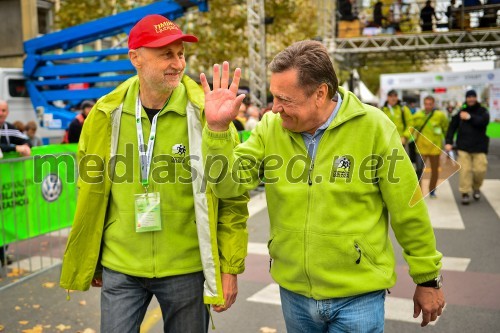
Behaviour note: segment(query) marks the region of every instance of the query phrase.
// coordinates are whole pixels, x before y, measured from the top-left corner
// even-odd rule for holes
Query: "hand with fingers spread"
[[[437,317],[441,315],[445,305],[444,295],[442,289],[438,289],[430,287],[417,286],[415,292],[413,299],[414,303],[414,312],[413,317],[416,318],[419,316],[420,312],[422,313],[422,319],[421,326],[424,327],[430,322],[437,320]]]
[[[200,76],[201,83],[205,94],[205,112],[208,128],[213,131],[227,131],[231,122],[237,115],[241,104],[246,95],[237,95],[238,88],[241,75],[241,70],[236,68],[231,85],[229,87],[229,63],[225,61],[222,66],[222,73],[220,73],[220,66],[215,63],[213,70],[213,88],[211,91],[204,72]]]

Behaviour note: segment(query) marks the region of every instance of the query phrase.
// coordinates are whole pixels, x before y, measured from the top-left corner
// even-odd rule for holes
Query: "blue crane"
[[[50,129],[65,129],[76,115],[71,109],[85,99],[97,99],[113,90],[117,85],[135,74],[135,70],[127,57],[128,49],[121,46],[109,49],[97,51],[74,52],[73,47],[108,37],[124,34],[128,35],[131,28],[143,17],[150,14],[159,14],[167,17],[172,20],[182,16],[188,8],[197,6],[200,11],[208,11],[207,0],[161,0],[148,5],[41,36],[24,42],[24,48],[26,55],[23,72],[26,79],[26,86],[35,110],[40,120],[44,119],[41,125]],[[55,50],[63,50],[62,54],[56,54]]]

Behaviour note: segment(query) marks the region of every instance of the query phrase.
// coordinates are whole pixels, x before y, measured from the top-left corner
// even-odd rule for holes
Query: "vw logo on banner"
[[[57,200],[60,195],[62,191],[62,183],[60,179],[57,174],[48,174],[44,179],[42,183],[42,193],[43,197],[46,201],[51,202]]]

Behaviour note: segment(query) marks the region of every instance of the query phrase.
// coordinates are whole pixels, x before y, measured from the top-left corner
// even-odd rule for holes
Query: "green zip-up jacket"
[[[98,101],[89,115],[84,125],[78,148],[79,172],[79,191],[76,211],[73,225],[64,256],[60,283],[63,288],[74,290],[88,290],[93,277],[99,274],[98,267],[101,263],[105,266],[129,275],[145,277],[159,277],[184,274],[203,270],[206,279],[204,295],[205,302],[211,304],[224,304],[220,273],[238,274],[243,272],[248,240],[246,227],[248,194],[244,193],[238,196],[222,200],[217,199],[203,181],[204,171],[201,156],[201,138],[204,121],[204,95],[202,89],[186,75],[172,94],[171,102],[159,112],[150,178],[150,191],[160,192],[162,231],[135,233],[134,194],[144,193],[140,180],[135,119],[135,101],[139,87],[138,79],[135,75]],[[145,138],[149,136],[151,125],[143,109],[142,124]],[[233,145],[237,144],[237,133],[233,128],[232,139]]]
[[[413,125],[413,118],[411,112],[408,107],[402,106],[398,103],[392,108],[392,112],[388,105],[383,106],[382,110],[389,118],[395,125],[400,137],[404,137],[408,140],[410,137],[410,129]]]
[[[439,276],[442,255],[436,250],[435,237],[413,167],[401,143],[399,134],[395,126],[380,110],[362,103],[351,93],[339,88],[343,101],[338,113],[319,141],[314,164],[309,158],[301,134],[284,129],[279,114],[267,113],[253,131],[249,139],[233,150],[230,132],[214,132],[205,127],[203,134],[203,152],[214,193],[221,198],[237,195],[257,186],[261,179],[265,180],[271,229],[268,247],[273,262],[271,270],[272,277],[281,286],[296,293],[319,300],[329,298],[350,296],[392,287],[396,281],[394,252],[388,233],[389,223],[403,249],[403,255],[410,268],[410,274],[416,284],[427,281]],[[227,164],[229,172],[223,172],[222,164]]]
[[[449,124],[447,116],[443,111],[437,110],[432,111],[432,113],[426,114],[425,110],[420,110],[413,115],[413,125],[416,130],[420,130],[420,133],[414,132],[412,133],[419,152],[422,155],[440,155],[443,147],[443,142],[448,129],[448,124]],[[426,119],[430,116],[429,120]]]

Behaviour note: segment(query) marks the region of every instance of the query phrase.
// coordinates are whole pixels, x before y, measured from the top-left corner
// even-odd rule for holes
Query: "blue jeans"
[[[384,332],[384,312],[385,290],[349,297],[335,298],[318,301],[292,292],[280,287],[280,293],[283,313],[288,333],[301,333],[305,332],[312,333],[332,333],[347,332],[351,333]]]
[[[174,333],[180,332],[207,333],[209,319],[207,307],[203,301],[203,291],[204,277],[202,272],[161,278],[145,278],[135,277],[120,273],[104,267],[102,276],[103,282],[101,293],[101,333],[138,333],[148,307],[153,295],[157,298],[161,308],[164,325],[164,332]]]

